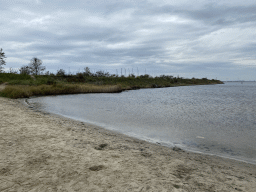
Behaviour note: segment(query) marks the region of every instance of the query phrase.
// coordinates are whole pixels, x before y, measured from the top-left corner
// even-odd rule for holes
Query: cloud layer
[[[41,59],[47,70],[54,72],[61,68],[67,71],[76,72],[83,69],[87,66],[96,71],[103,70],[115,73],[117,69],[120,76],[121,68],[131,71],[137,71],[141,74],[159,75],[164,74],[187,77],[200,77],[217,78],[223,80],[255,80],[256,64],[256,6],[254,1],[218,1],[214,0],[208,1],[194,1],[182,0],[171,2],[151,0],[135,1],[128,0],[118,1],[112,0],[100,1],[58,0],[54,1],[46,0],[15,0],[9,1],[1,0],[0,45],[7,57],[6,71],[10,67],[17,69],[24,65],[28,64],[32,57],[37,57]]]

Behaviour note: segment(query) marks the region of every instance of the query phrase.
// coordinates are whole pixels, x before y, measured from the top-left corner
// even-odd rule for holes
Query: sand
[[[4,88],[5,90],[5,88],[7,84],[8,83],[3,83],[1,84],[0,85],[0,90],[1,92]]]
[[[21,104],[20,100],[13,100],[0,97],[0,192],[10,192],[63,191],[71,192],[76,191],[118,191],[122,192],[129,191],[143,192],[148,191],[198,192],[213,191],[235,191],[256,192],[256,165],[249,164],[233,160],[188,152],[182,150],[169,148],[133,138],[92,125],[36,111]]]

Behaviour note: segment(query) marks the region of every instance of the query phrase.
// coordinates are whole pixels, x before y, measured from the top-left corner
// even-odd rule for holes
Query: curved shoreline
[[[118,134],[132,138],[147,142],[157,145],[170,148],[170,150],[174,148],[178,149],[197,154],[205,155],[210,156],[220,157],[221,158],[233,160],[249,164],[256,165],[256,162],[252,162],[248,160],[248,161],[241,158],[233,158],[230,156],[220,155],[212,153],[203,152],[198,150],[194,150],[183,147],[179,144],[180,145],[172,144],[166,144],[161,142],[155,141],[154,141],[150,138],[141,137],[136,135],[137,134],[128,134],[122,133],[119,131],[112,130],[96,124],[97,123],[91,123],[83,121],[69,117],[45,111],[41,111],[35,108],[35,109],[32,108],[28,102],[27,99],[30,99],[28,98],[24,99],[22,99],[27,106],[38,112],[45,114],[45,113],[48,114],[59,117],[60,118],[67,119],[73,121],[75,121],[81,123],[88,124],[88,125],[97,127],[100,129]]]
[[[57,113],[59,117],[63,118],[67,118],[76,121],[81,122],[106,129],[110,131],[115,131],[118,133],[123,134],[127,136],[132,137],[155,144],[159,144],[170,148],[177,147],[189,152],[203,154],[203,155],[216,156],[223,158],[230,159],[242,162],[251,164],[256,165],[256,159],[250,158],[246,156],[239,155],[235,156],[233,154],[233,156],[227,153],[221,153],[217,150],[209,152],[201,150],[200,150],[199,146],[198,148],[190,148],[181,142],[176,142],[176,143],[172,141],[168,142],[163,142],[160,138],[156,139],[148,137],[144,137],[146,136],[141,134],[135,134],[137,133],[131,131],[127,132],[121,129],[120,128],[119,130],[120,126],[109,126],[110,122],[109,124],[103,123],[103,124],[97,121],[97,119],[93,119],[96,121],[91,121],[83,120],[82,117],[78,118],[79,117],[71,116],[74,114],[67,113],[63,113],[59,111],[55,113]],[[33,99],[37,99],[37,97],[33,97],[32,101],[27,98],[21,100],[25,100],[27,105],[33,106],[36,111],[46,112],[55,115],[57,115],[50,110],[43,109],[41,105],[46,103],[42,102],[42,103],[37,101],[34,104]],[[55,97],[48,97],[51,98],[57,98]],[[65,102],[69,102],[66,99]],[[60,102],[58,106],[61,106]],[[67,107],[66,110],[70,110]],[[252,155],[252,151],[248,151],[251,153]],[[62,114],[60,113],[64,114],[66,115],[60,115]],[[67,96],[69,95],[65,95],[63,96]],[[136,129],[138,128],[136,125]],[[94,107],[93,105],[92,110]],[[227,148],[229,147],[228,145]]]
[[[154,144],[100,128],[96,126],[83,123],[69,119],[34,111],[23,105],[17,100],[13,100],[0,97],[0,114],[1,118],[0,127],[1,154],[0,169],[0,191],[11,191],[20,190],[27,191],[31,190],[40,191],[59,191],[63,190],[72,191],[166,191],[243,191],[254,192],[256,189],[256,166],[254,165],[223,158],[183,151],[178,149],[172,150],[167,147]]]

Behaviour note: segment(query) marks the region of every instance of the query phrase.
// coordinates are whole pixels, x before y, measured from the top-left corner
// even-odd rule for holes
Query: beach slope
[[[196,192],[215,191],[237,191],[256,192],[256,166],[245,163],[223,158],[187,152],[177,148],[173,149],[139,140],[120,134],[106,130],[96,126],[39,112],[22,105],[20,101],[0,97],[0,191],[67,191],[112,191],[135,191],[139,192],[150,191]]]

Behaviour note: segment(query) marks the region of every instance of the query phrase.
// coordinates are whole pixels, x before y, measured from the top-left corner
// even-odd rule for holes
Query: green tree
[[[31,73],[35,75],[41,75],[39,74],[45,70],[45,68],[43,65],[42,67],[42,60],[39,59],[35,57],[31,59],[29,66]]]
[[[84,68],[85,72],[84,71],[85,76],[91,76],[92,74],[90,71],[89,67]]]
[[[1,47],[0,52],[0,73],[3,72],[3,67],[2,66],[6,64],[4,63],[6,63],[4,59],[6,58],[5,55],[5,54],[2,49]]]
[[[21,74],[25,74],[29,75],[31,72],[29,66],[23,66],[19,69],[20,73]]]
[[[58,71],[57,69],[57,74],[55,75],[60,76],[65,76],[65,70],[63,69],[59,69]]]

